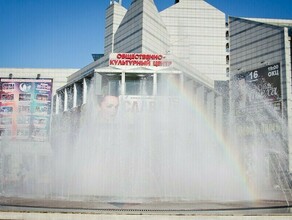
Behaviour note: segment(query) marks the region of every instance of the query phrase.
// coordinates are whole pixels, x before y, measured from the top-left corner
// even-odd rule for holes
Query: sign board
[[[129,53],[111,53],[109,59],[109,65],[115,67],[148,67],[152,68],[165,67],[169,67],[172,65],[172,61],[168,60],[166,56],[161,54],[149,54]]]
[[[275,64],[259,68],[243,73],[235,75],[232,81],[232,92],[234,111],[237,121],[238,132],[243,136],[248,136],[254,134],[264,134],[281,132],[281,126],[276,119],[277,115],[281,115],[282,109],[281,77],[281,71],[280,62]],[[257,122],[256,132],[255,130],[255,123],[251,121],[256,118]]]
[[[19,140],[47,141],[49,130],[51,109],[52,93],[52,79],[14,79],[0,78],[0,138],[9,138]]]

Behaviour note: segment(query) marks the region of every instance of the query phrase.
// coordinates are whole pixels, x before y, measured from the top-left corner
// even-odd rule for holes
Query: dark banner
[[[278,103],[281,102],[281,75],[280,64],[279,63],[253,70],[248,72],[236,75],[233,80],[235,111],[236,115],[239,115],[250,110],[250,111],[254,112],[254,110],[261,106],[263,106],[267,103],[275,103],[275,108],[280,108]]]
[[[8,137],[7,138],[23,140],[44,141],[48,140],[51,110],[52,90],[52,79],[14,79],[0,78],[0,138]]]
[[[281,126],[278,121],[279,117],[281,117],[282,109],[281,79],[280,62],[272,65],[267,66],[252,70],[244,73],[238,74],[232,79],[232,92],[234,111],[237,122],[237,131],[241,136],[245,136],[262,134],[277,133],[281,132]]]

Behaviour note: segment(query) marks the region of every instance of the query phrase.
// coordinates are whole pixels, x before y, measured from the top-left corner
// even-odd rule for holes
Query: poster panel
[[[235,91],[235,104],[236,102],[235,109],[237,115],[247,111],[252,110],[256,106],[262,105],[267,102],[272,103],[281,101],[281,78],[280,74],[281,72],[280,67],[280,63],[279,63],[253,70],[245,73],[236,75],[234,81],[235,82],[234,86],[237,91]]]
[[[0,78],[0,138],[9,138],[17,140],[47,141],[49,132],[51,110],[52,92],[52,79],[25,79],[13,78],[15,79]]]
[[[235,75],[232,81],[232,89],[234,112],[237,122],[237,131],[240,136],[249,136],[261,134],[277,133],[281,133],[281,125],[279,124],[278,117],[281,117],[282,111],[281,77],[280,63],[276,63],[271,65],[259,68],[240,74]]]

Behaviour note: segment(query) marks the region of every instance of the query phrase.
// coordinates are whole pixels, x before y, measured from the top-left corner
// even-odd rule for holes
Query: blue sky
[[[104,38],[104,27],[105,9],[108,7],[110,0],[0,0],[0,67],[33,68],[80,68],[92,62],[91,53],[103,53]],[[205,0],[210,4],[214,6],[228,15],[240,17],[255,17],[285,19],[292,19],[292,0]],[[154,0],[159,10],[160,11],[168,7],[173,4],[174,0]],[[132,0],[123,0],[123,4],[127,9]]]

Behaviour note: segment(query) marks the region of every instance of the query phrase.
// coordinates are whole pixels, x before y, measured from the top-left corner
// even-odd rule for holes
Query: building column
[[[55,110],[55,114],[59,114],[60,110],[60,96],[57,92],[56,97]]]
[[[153,73],[153,93],[152,93],[155,97],[157,94],[157,73]]]
[[[82,105],[83,88],[82,82],[79,81],[75,83],[76,93],[76,107],[78,107]]]
[[[126,87],[125,73],[123,70],[121,77],[122,75],[121,80],[121,95],[125,95],[126,91],[125,93]]]
[[[83,97],[82,104],[86,104],[87,99],[87,95],[88,87],[87,89],[88,85],[88,80],[85,78],[83,78]]]
[[[77,85],[78,84],[74,83],[73,88],[73,108],[76,108],[77,106],[77,98],[78,94]]]
[[[103,78],[101,74],[97,72],[95,72],[94,75],[94,81],[95,89],[94,87],[95,91],[94,89],[95,94],[99,95],[103,95],[102,86],[102,78]]]
[[[67,88],[65,88],[64,91],[64,111],[67,111],[68,109],[68,95]]]

